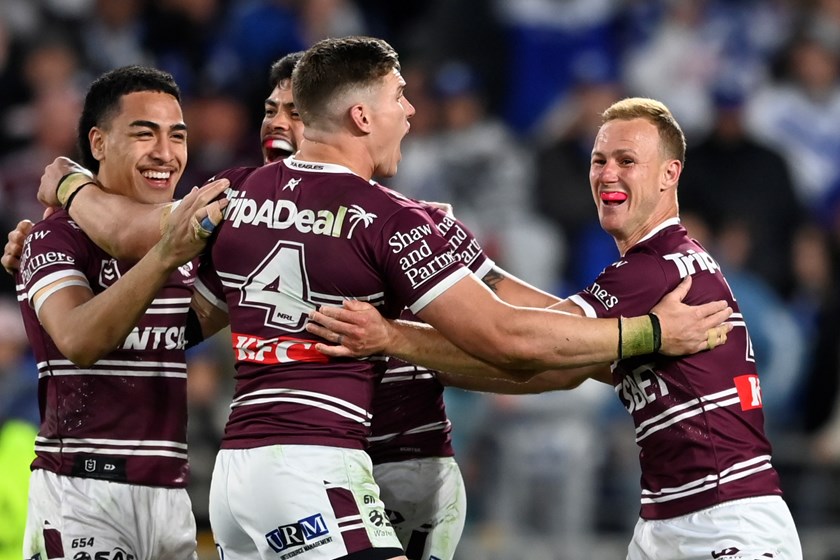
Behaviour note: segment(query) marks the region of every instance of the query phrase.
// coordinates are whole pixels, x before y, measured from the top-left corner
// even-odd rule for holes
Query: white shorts
[[[223,449],[218,453],[212,478],[209,499],[210,521],[221,559],[310,560],[331,560],[359,552],[359,558],[384,559],[399,557],[404,553],[388,519],[373,476],[370,458],[364,451],[313,445],[274,445],[250,449]]]
[[[801,546],[793,518],[784,500],[778,496],[766,496],[732,501],[679,517],[662,520],[638,520],[627,556],[627,560],[708,560],[712,558],[720,560],[802,560]]]
[[[37,469],[31,473],[27,520],[24,538],[24,558],[38,557],[42,560],[107,558],[111,560],[149,560],[165,558],[176,560],[196,559],[196,527],[189,497],[185,489],[150,487],[92,479],[58,475],[47,470]]]
[[[464,527],[466,515],[466,494],[463,480],[457,462],[451,457],[408,460],[374,465],[374,476],[381,490],[381,496],[394,528],[409,560],[452,560]]]

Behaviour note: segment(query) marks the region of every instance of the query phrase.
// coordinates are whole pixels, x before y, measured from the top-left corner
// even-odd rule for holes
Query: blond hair
[[[686,143],[684,133],[669,109],[664,104],[657,100],[648,98],[635,97],[619,100],[606,109],[602,114],[602,122],[606,123],[615,120],[630,120],[640,118],[646,120],[656,126],[660,137],[661,149],[666,158],[679,160],[681,164],[685,164]]]

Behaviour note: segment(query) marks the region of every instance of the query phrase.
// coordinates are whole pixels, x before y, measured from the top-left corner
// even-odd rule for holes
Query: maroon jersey
[[[372,426],[368,451],[374,464],[426,457],[450,457],[454,455],[451,443],[451,424],[446,414],[443,396],[444,386],[438,381],[435,371],[392,358],[388,362],[386,371],[374,395]],[[494,265],[493,261],[486,257],[474,235],[459,221],[443,212],[425,204],[424,206],[440,232],[448,241],[457,258],[480,278],[486,275]],[[404,318],[417,320],[410,312],[406,312]]]
[[[33,466],[60,474],[152,486],[185,487],[188,482],[186,377],[184,330],[195,278],[195,268],[191,262],[176,270],[122,345],[88,368],[79,368],[61,354],[40,323],[30,300],[39,290],[57,281],[71,281],[75,284],[89,286],[94,294],[101,293],[131,267],[99,249],[62,210],[36,225],[26,240],[17,279],[18,293],[26,329],[39,369],[39,400],[41,420]]]
[[[680,358],[650,355],[621,360],[614,365],[613,376],[616,393],[633,418],[642,472],[641,517],[647,519],[672,518],[730,500],[765,495],[780,495],[779,478],[771,463],[771,447],[765,435],[760,385],[746,324],[719,266],[701,245],[689,237],[676,217],[662,224],[601,273],[593,284],[570,298],[590,316],[604,317],[635,316],[645,314],[686,276],[692,275],[692,287],[684,301],[693,305],[725,299],[734,311],[729,321],[734,325],[726,343],[712,350]]]
[[[291,159],[258,168],[230,170],[223,175],[231,180],[230,205],[199,278],[198,289],[208,300],[229,312],[237,373],[234,397],[222,444],[222,448],[246,448],[277,444],[311,444],[363,449],[370,429],[372,392],[385,370],[385,359],[330,359],[313,349],[320,340],[303,329],[309,312],[321,304],[340,305],[345,298],[374,303],[385,317],[396,318],[406,306],[415,313],[470,272],[455,256],[424,208],[390,190],[365,180],[341,166],[298,161]]]

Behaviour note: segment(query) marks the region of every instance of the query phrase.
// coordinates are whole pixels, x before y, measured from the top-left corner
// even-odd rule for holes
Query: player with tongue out
[[[691,237],[679,221],[677,187],[685,158],[685,138],[677,122],[664,104],[651,99],[633,98],[617,102],[606,110],[592,150],[590,170],[590,185],[602,228],[614,238],[621,258],[604,269],[592,284],[552,308],[575,314],[604,319],[642,314],[688,277],[693,280],[683,302],[694,305],[724,298],[733,310],[729,337],[708,334],[708,351],[678,358],[655,353],[619,359],[590,373],[593,378],[610,384],[635,423],[635,440],[640,448],[641,482],[640,514],[628,552],[627,560],[703,560],[711,558],[775,558],[802,560],[802,552],[794,521],[782,495],[778,475],[771,463],[771,446],[765,434],[762,398],[757,367],[745,320],[717,262]],[[341,346],[323,349],[334,355],[358,355],[352,348],[370,348],[374,339],[387,354],[396,354],[414,362],[425,362],[430,352],[441,356],[444,346],[424,349],[404,336],[409,332],[389,323],[377,323],[371,309],[353,306],[374,328],[358,329],[362,323],[347,312],[339,314],[324,306],[313,318],[340,335]],[[539,374],[525,383],[513,384],[465,373],[446,376],[463,387],[491,392],[524,393],[566,388],[558,379]]]
[[[601,192],[600,195],[601,200],[606,203],[614,203],[619,204],[627,200],[627,196],[625,193],[617,192]]]
[[[622,258],[603,270],[591,286],[570,297],[570,311],[592,317],[630,315],[647,308],[688,275],[694,282],[684,301],[691,304],[725,298],[734,311],[730,319],[734,327],[727,343],[718,347],[710,337],[710,351],[678,358],[653,355],[617,361],[610,376],[618,396],[633,419],[641,466],[641,511],[628,552],[628,560],[725,558],[803,558],[795,523],[781,495],[779,477],[771,463],[771,446],[764,433],[764,418],[758,372],[746,324],[719,266],[700,244],[691,239],[679,220],[677,189],[685,158],[685,138],[677,122],[665,105],[652,99],[633,98],[619,101],[606,110],[593,147],[589,179],[602,228],[613,237]]]

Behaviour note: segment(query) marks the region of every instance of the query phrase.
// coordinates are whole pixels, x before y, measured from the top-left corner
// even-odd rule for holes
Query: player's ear
[[[88,134],[92,156],[98,161],[102,161],[104,157],[104,151],[105,139],[103,131],[97,127],[92,127]]]
[[[351,107],[349,111],[351,121],[357,130],[365,134],[369,134],[371,130],[371,122],[369,110],[365,104],[359,103]]]
[[[682,169],[682,165],[680,161],[676,159],[674,159],[667,162],[663,174],[663,181],[659,191],[664,191],[674,187],[677,185]]]

